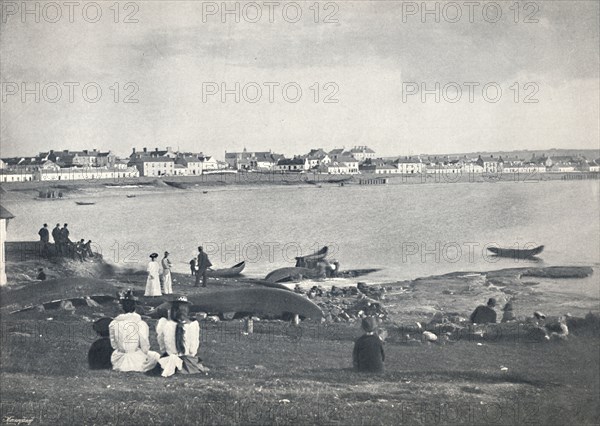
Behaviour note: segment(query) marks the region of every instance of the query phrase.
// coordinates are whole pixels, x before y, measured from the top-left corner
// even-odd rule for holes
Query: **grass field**
[[[0,404],[2,424],[94,425],[211,424],[219,425],[290,424],[385,425],[410,424],[477,425],[485,424],[594,425],[600,423],[600,322],[595,315],[575,323],[567,340],[537,341],[518,334],[499,339],[459,339],[429,343],[402,338],[405,330],[394,328],[405,319],[425,314],[423,302],[440,304],[437,309],[457,308],[460,312],[498,290],[450,277],[432,278],[405,291],[393,301],[397,321],[384,324],[390,334],[385,345],[386,355],[385,374],[363,375],[351,370],[352,343],[361,333],[358,323],[332,323],[302,322],[298,328],[284,321],[255,321],[253,335],[244,334],[242,321],[201,322],[200,357],[211,372],[202,376],[151,377],[142,374],[87,370],[87,351],[96,337],[91,328],[92,320],[104,315],[113,316],[119,313],[119,305],[113,301],[98,307],[77,307],[74,311],[61,309],[41,311],[35,309],[10,315],[12,308],[57,298],[94,294],[113,294],[117,287],[143,288],[144,275],[132,273],[101,281],[70,278],[52,282],[26,282],[0,290],[1,305]],[[208,289],[193,289],[179,276],[180,290],[187,294],[246,284],[214,281]],[[524,304],[528,296],[537,304],[545,301],[525,287],[520,297]],[[154,331],[156,320],[148,319],[152,348],[157,348]],[[457,294],[448,299],[448,288]],[[79,272],[71,267],[70,277]],[[94,272],[99,265],[87,265]]]
[[[89,322],[72,318],[66,313],[50,321],[20,320],[3,323],[1,363],[2,367],[2,419],[5,424],[12,419],[29,419],[34,424],[350,424],[599,424],[599,367],[600,339],[596,333],[584,332],[571,335],[568,341],[528,343],[518,341],[499,343],[464,341],[442,344],[386,344],[386,372],[380,375],[368,376],[351,371],[352,338],[361,335],[356,325],[330,328],[316,324],[303,324],[299,330],[279,321],[257,325],[255,335],[244,335],[238,322],[203,323],[200,355],[211,370],[206,376],[177,376],[167,379],[140,374],[88,370],[86,357],[89,346],[94,339]]]

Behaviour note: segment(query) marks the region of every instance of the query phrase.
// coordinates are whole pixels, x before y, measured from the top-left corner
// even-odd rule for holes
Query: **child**
[[[42,267],[38,269],[38,275],[37,273],[36,279],[42,281],[46,280],[47,277]]]
[[[355,341],[353,353],[353,364],[355,369],[362,372],[382,372],[384,368],[383,363],[385,359],[383,345],[382,341],[375,331],[377,326],[377,322],[375,318],[371,317],[367,317],[362,319],[362,327],[365,332],[365,334]]]
[[[507,322],[513,321],[517,320],[513,312],[513,307],[511,302],[507,302],[504,307],[503,310],[503,317],[501,321],[502,322]]]
[[[94,322],[93,329],[101,337],[92,344],[88,353],[88,363],[90,369],[112,369],[111,357],[113,350],[110,342],[109,333],[109,325],[113,318],[104,317]]]

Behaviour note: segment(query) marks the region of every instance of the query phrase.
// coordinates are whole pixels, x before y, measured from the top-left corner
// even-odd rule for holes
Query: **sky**
[[[63,3],[29,2],[30,13],[23,15],[22,2],[2,2],[0,21],[0,156],[32,155],[50,149],[100,149],[126,156],[133,149],[166,147],[224,157],[225,151],[268,150],[289,155],[305,153],[312,149],[367,145],[382,156],[552,148],[598,148],[600,139],[599,110],[599,1],[480,2],[471,9],[463,2],[425,2],[431,13],[425,14],[421,2],[379,1],[313,2],[203,2],[154,0],[126,2],[80,2],[72,11]],[[224,14],[224,7],[240,13]]]

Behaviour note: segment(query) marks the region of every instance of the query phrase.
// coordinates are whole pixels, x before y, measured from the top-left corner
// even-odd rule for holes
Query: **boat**
[[[531,249],[516,249],[493,247],[488,247],[487,250],[500,257],[505,257],[523,259],[531,258],[538,255],[544,250],[544,245],[539,246]]]
[[[372,269],[357,269],[342,271],[338,272],[334,277],[335,278],[353,278],[362,276],[379,271],[381,269],[370,268]]]
[[[233,277],[237,276],[241,274],[245,267],[245,261],[243,261],[229,268],[211,270],[207,270],[207,277],[213,277],[211,278],[220,277]]]
[[[307,261],[307,260],[311,261],[318,260],[322,259],[326,257],[328,253],[328,248],[329,247],[325,246],[318,251],[312,254],[304,256],[300,256],[296,257],[296,260],[303,260]]]
[[[190,303],[190,313],[201,312],[211,314],[242,313],[255,314],[282,315],[292,313],[308,318],[319,319],[323,317],[323,313],[320,307],[307,298],[288,290],[269,288],[241,288],[243,289],[227,290],[204,293],[200,295],[187,295]],[[159,318],[166,315],[170,307],[170,302],[164,302],[157,306],[150,314],[151,318]]]
[[[126,195],[127,198],[134,198],[137,196],[135,195]]]
[[[279,283],[293,281],[299,279],[312,279],[319,278],[320,271],[317,269],[293,267],[288,267],[286,268],[281,268],[273,271],[266,276],[264,280],[266,282],[275,283]],[[381,269],[356,269],[340,271],[331,278],[354,278],[366,275],[380,270]]]
[[[291,281],[295,279],[302,278],[318,278],[318,270],[314,269],[299,267],[286,267],[277,269],[271,272],[265,277],[264,281],[275,283],[280,282]]]
[[[96,203],[94,202],[90,202],[76,201],[75,203],[78,205],[93,205]]]

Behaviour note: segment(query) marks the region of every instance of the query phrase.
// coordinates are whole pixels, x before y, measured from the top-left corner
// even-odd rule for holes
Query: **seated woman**
[[[90,369],[112,369],[111,356],[113,352],[109,336],[109,325],[112,320],[112,318],[105,317],[98,320],[93,323],[93,328],[100,338],[93,342],[88,353],[88,364]]]
[[[160,356],[157,352],[150,351],[149,336],[149,327],[135,311],[136,300],[131,290],[127,290],[125,293],[120,295],[120,302],[125,313],[117,316],[109,325],[109,330],[111,345],[114,350],[111,357],[111,361],[114,370],[123,372],[130,371],[145,372],[154,368]]]
[[[200,360],[196,357],[199,345],[199,337],[200,327],[198,321],[189,319],[189,302],[185,296],[180,296],[171,303],[171,308],[167,318],[161,318],[158,322],[156,328],[157,334],[157,338],[162,356],[158,361],[162,369],[162,377],[168,377],[174,374],[178,371],[183,374],[196,374],[208,371],[199,361]]]

